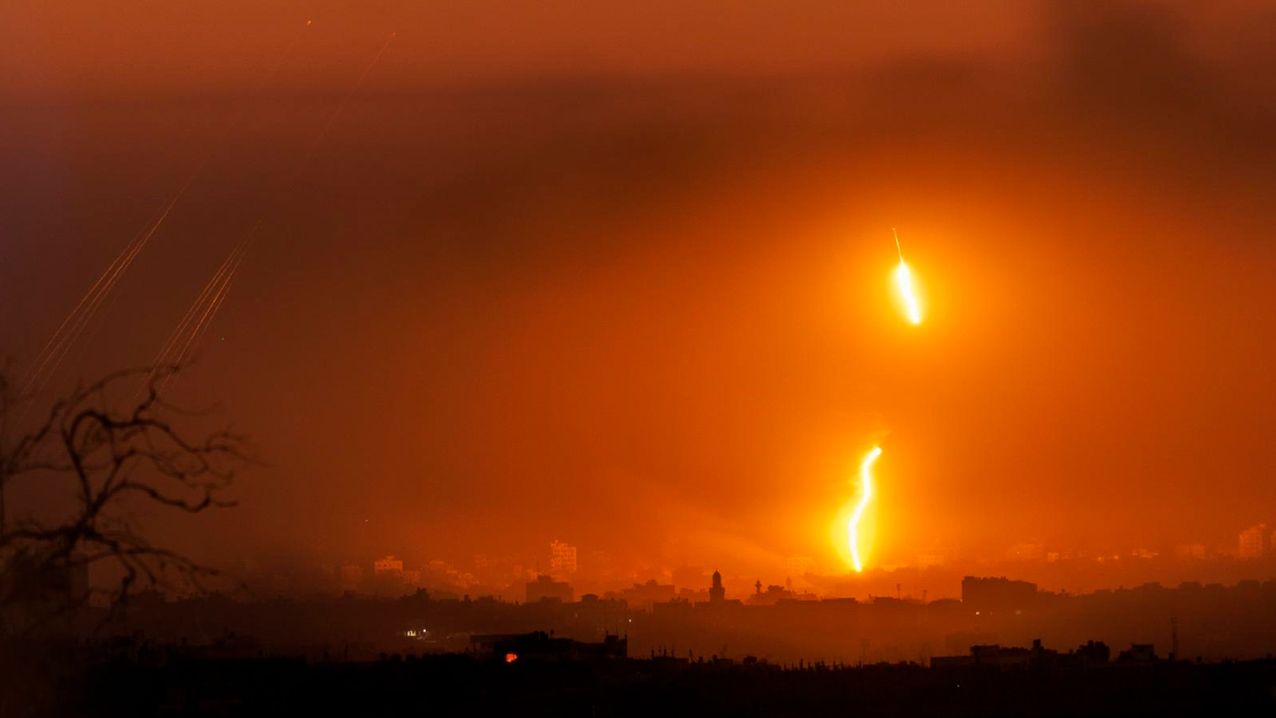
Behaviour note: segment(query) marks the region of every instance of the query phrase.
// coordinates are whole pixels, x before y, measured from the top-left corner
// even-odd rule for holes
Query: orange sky
[[[22,366],[93,278],[206,156],[210,164],[114,298],[62,380],[148,359],[227,250],[259,219],[261,238],[181,393],[192,402],[216,401],[260,442],[271,463],[241,481],[241,508],[178,530],[182,540],[228,558],[284,553],[312,560],[363,560],[378,552],[465,562],[473,553],[518,554],[558,536],[627,569],[697,564],[776,573],[794,555],[839,569],[827,526],[852,493],[862,451],[881,442],[874,563],[899,566],[931,553],[958,563],[1003,556],[1019,542],[1086,551],[1231,543],[1240,527],[1276,518],[1273,363],[1276,250],[1270,239],[1275,87],[1252,68],[1270,66],[1272,13],[1240,3],[1123,5],[1107,12],[1005,2],[869,11],[839,3],[647,4],[641,12],[597,3],[379,3],[195,3],[191,12],[125,3],[0,9],[0,93],[0,346]],[[893,225],[927,294],[928,320],[918,329],[903,324],[889,301]],[[364,84],[353,84],[390,31],[399,33]]]

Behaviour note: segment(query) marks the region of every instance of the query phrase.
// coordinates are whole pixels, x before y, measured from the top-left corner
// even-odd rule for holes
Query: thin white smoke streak
[[[71,330],[78,322],[82,312],[97,301],[98,294],[111,283],[112,278],[117,275],[121,267],[125,265],[144,235],[140,231],[118,254],[85,293],[75,307],[65,318],[40,352],[24,380],[24,393],[28,391],[40,377],[51,358],[57,352]]]
[[[222,262],[215,273],[210,278],[183,317],[160,351],[153,364],[158,365],[170,360],[177,346],[193,325],[195,318],[215,293],[223,275],[228,271],[239,248],[238,244]]]
[[[307,20],[305,24],[284,49],[275,63],[262,79],[258,88],[259,90],[276,75],[288,59],[290,59],[293,52],[305,33],[312,24],[312,20]]]
[[[105,287],[98,294],[82,317],[78,326],[75,339],[68,343],[68,350],[94,317],[108,296],[118,284],[124,274],[163,224],[173,209],[194,180],[193,176],[183,185],[166,206],[164,210],[135,244],[126,259],[113,275]]]
[[[219,310],[243,260],[250,238],[236,248],[197,297],[195,302],[184,316],[152,365],[148,381],[153,381],[164,366],[180,364],[188,359],[191,352]],[[366,65],[341,102],[328,117],[320,131],[312,141],[297,169],[296,176],[304,172],[306,161],[322,143],[349,105],[396,37],[398,32],[392,32]],[[279,60],[263,78],[263,84],[277,73],[301,39],[300,33],[287,47]],[[253,229],[254,234],[260,224],[260,219]],[[162,381],[166,384],[171,378],[171,374]],[[231,267],[226,274],[227,263],[233,263]],[[182,343],[182,348],[177,350],[178,343]],[[312,24],[307,20],[306,28]]]
[[[83,312],[90,311],[101,302],[102,292],[110,292],[119,278],[120,273],[131,263],[145,237],[145,231],[139,231],[110,263],[88,290],[57,328],[37,357],[32,369],[28,371],[24,391],[28,390],[38,381],[53,357],[61,351],[70,334],[80,322]]]
[[[178,362],[186,361],[219,310],[226,296],[236,277],[242,262],[243,252],[242,249],[236,256],[233,265],[225,277],[218,292],[212,299],[200,322],[193,328],[186,344],[178,356]]]
[[[178,355],[178,362],[188,361],[196,347],[219,310],[234,279],[234,269],[223,282],[218,292],[211,300],[205,313],[200,322],[196,324]]]
[[[228,270],[230,263],[229,255],[221,264],[214,274],[204,286],[152,362],[150,371],[147,378],[147,383],[153,380],[164,367],[174,364],[177,347],[182,344],[189,331],[194,325],[196,318],[216,292],[223,276]]]
[[[192,328],[183,345],[174,356],[173,365],[180,365],[188,360],[197,342],[202,336],[204,330],[218,310],[233,279],[233,273],[226,276],[220,284],[215,295],[209,300],[197,324]],[[169,373],[158,380],[159,389],[165,388],[172,380],[175,374]]]
[[[152,367],[151,381],[165,365],[179,365],[188,360],[194,348],[219,310],[235,278],[252,239],[251,235],[226,260],[183,319]],[[311,142],[293,176],[300,176],[305,170],[306,162],[323,141],[365,82],[397,35],[397,32],[392,32],[364,68],[341,102],[328,117],[320,131]],[[197,315],[201,306],[205,308],[199,319],[186,335],[186,340],[181,349],[173,353],[182,333],[189,324],[188,318]],[[218,285],[218,280],[228,264],[234,262],[228,274]],[[161,385],[166,385],[172,378],[171,373],[162,380]],[[211,298],[205,297],[210,287],[216,287]],[[253,234],[260,227],[261,219],[253,228]]]
[[[206,170],[211,158],[211,153],[198,166],[148,229],[132,240],[97,279],[59,326],[37,356],[23,383],[23,394],[29,396],[42,390],[49,379],[59,368],[72,348],[92,321],[98,310],[133,261],[161,227],[173,209],[191,186]],[[260,80],[259,89],[271,80],[291,56],[312,21],[308,21],[283,51],[279,58]],[[222,134],[222,141],[240,124],[242,116],[231,123]]]
[[[43,364],[74,319],[97,292],[105,280],[128,253],[133,244],[137,241],[139,237],[134,237],[112,261],[85,293],[75,307],[65,318],[38,354],[28,377],[32,374],[38,373]]]
[[[325,138],[337,120],[341,116],[364,83],[374,67],[378,64],[385,52],[396,37],[398,32],[392,32],[374,55],[370,62],[365,66],[359,77],[338,106],[329,116],[320,132],[311,143],[307,151],[307,156],[315,151]]]
[[[72,323],[56,340],[54,347],[39,368],[38,373],[33,373],[24,389],[26,396],[33,396],[42,392],[48,382],[61,366],[65,359],[88,327],[107,297],[140,249],[140,239],[126,253],[118,264],[113,263],[111,271],[105,277],[105,281],[97,292],[93,293],[87,305],[67,318]],[[19,420],[25,419],[26,411],[31,406],[28,402]]]
[[[168,358],[168,365],[181,365],[190,359],[196,346],[219,311],[236,277],[251,240],[246,240],[237,246],[223,263],[214,279],[212,293],[203,300],[202,306],[198,304],[192,308],[198,317],[188,328],[179,349],[175,344]],[[160,381],[160,387],[166,386],[174,376],[170,373]],[[153,377],[161,369],[162,365],[157,364],[153,371]]]
[[[213,290],[208,296],[202,306],[201,311],[197,310],[181,342],[173,347],[172,360],[177,363],[184,361],[189,355],[189,349],[200,333],[203,327],[214,313],[233,278],[237,263],[236,258],[238,253],[236,250],[226,261]]]
[[[279,71],[291,58],[301,40],[312,24],[312,20],[307,20],[282,51],[278,58],[270,68],[262,74],[255,85],[246,91],[246,97],[254,98],[265,90],[266,86],[272,81]],[[210,144],[224,146],[229,136],[233,134],[245,120],[245,114],[241,109],[229,124],[224,128],[216,142]]]
[[[87,306],[82,300],[63,323],[52,340],[53,348],[32,372],[24,386],[24,394],[30,395],[39,393],[58,370],[72,348],[92,321],[109,295],[136,258],[154,236],[194,181],[197,174],[191,176],[170,200],[162,212],[137,239],[132,242],[113,262],[85,296],[88,300]],[[70,328],[63,330],[69,322]]]

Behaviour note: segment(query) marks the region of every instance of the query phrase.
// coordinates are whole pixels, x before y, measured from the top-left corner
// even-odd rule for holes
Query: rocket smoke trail
[[[246,245],[230,258],[230,264],[224,273],[216,293],[211,296],[203,312],[191,330],[187,339],[176,356],[177,362],[182,362],[189,358],[193,349],[201,338],[212,320],[216,315],[237,275],[246,250]]]
[[[385,41],[380,47],[358,77],[334,112],[331,113],[320,132],[312,141],[309,152],[313,152],[325,138],[338,118],[342,115],[371,72],[381,59],[387,49],[397,36],[397,32],[391,32]]]
[[[22,385],[22,395],[27,396],[39,393],[60,367],[68,354],[90,325],[107,298],[134,261],[164,224],[173,210],[194,182],[202,176],[212,157],[211,153],[196,167],[154,220],[149,222],[143,229],[106,268],[64,320],[37,356]],[[300,31],[289,43],[269,71],[261,78],[261,86],[274,77],[295,49],[302,36]],[[238,119],[222,132],[222,141],[238,126]],[[308,20],[302,31],[313,24]]]
[[[57,370],[71,349],[94,319],[105,300],[129,267],[164,223],[173,209],[195,180],[193,175],[172,197],[158,216],[142,233],[129,243],[92,285],[38,355],[34,364],[24,380],[22,394],[29,395],[41,391],[49,379]]]
[[[190,358],[194,349],[220,308],[237,274],[244,257],[251,243],[251,237],[235,246],[197,296],[151,364],[151,370],[147,378],[147,383],[154,382],[165,369],[179,366]]]
[[[152,363],[147,383],[156,382],[160,374],[189,360],[207,328],[220,309],[238,272],[248,248],[263,220],[259,219],[254,225],[249,237],[234,248],[206,284],[182,318]],[[294,179],[304,173],[308,160],[318,148],[398,34],[393,31],[379,47],[341,101],[329,115],[320,131],[313,139],[292,175]],[[166,384],[172,377],[171,372],[160,381]]]
[[[189,359],[193,349],[224,301],[256,232],[260,228],[261,220],[257,221],[248,238],[235,247],[215,272],[186,313],[152,364],[152,376],[164,367],[178,365]],[[323,140],[381,58],[398,33],[391,33],[366,66],[341,102],[329,116],[319,134],[314,138],[309,149],[313,152]],[[297,169],[297,175],[304,170],[304,161]]]

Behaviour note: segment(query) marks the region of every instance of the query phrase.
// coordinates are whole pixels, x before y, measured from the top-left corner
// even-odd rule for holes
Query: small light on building
[[[508,664],[512,664],[518,660],[518,654],[514,652],[507,652],[504,657],[504,661]]]

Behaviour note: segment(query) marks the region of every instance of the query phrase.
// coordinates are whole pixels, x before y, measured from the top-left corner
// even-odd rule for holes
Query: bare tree
[[[237,470],[252,459],[246,439],[226,429],[191,437],[174,425],[181,418],[193,423],[195,416],[162,400],[160,391],[179,367],[119,371],[75,390],[57,402],[29,430],[11,440],[6,439],[18,403],[0,374],[0,632],[4,632],[3,616],[10,613],[10,632],[15,624],[32,625],[80,605],[90,597],[86,578],[89,565],[113,565],[120,578],[102,593],[114,610],[138,591],[183,583],[198,588],[214,571],[143,536],[125,511],[142,503],[194,514],[234,504],[223,497]],[[71,507],[52,518],[39,518],[30,512],[15,516],[9,501],[18,482],[61,482],[71,491]]]

